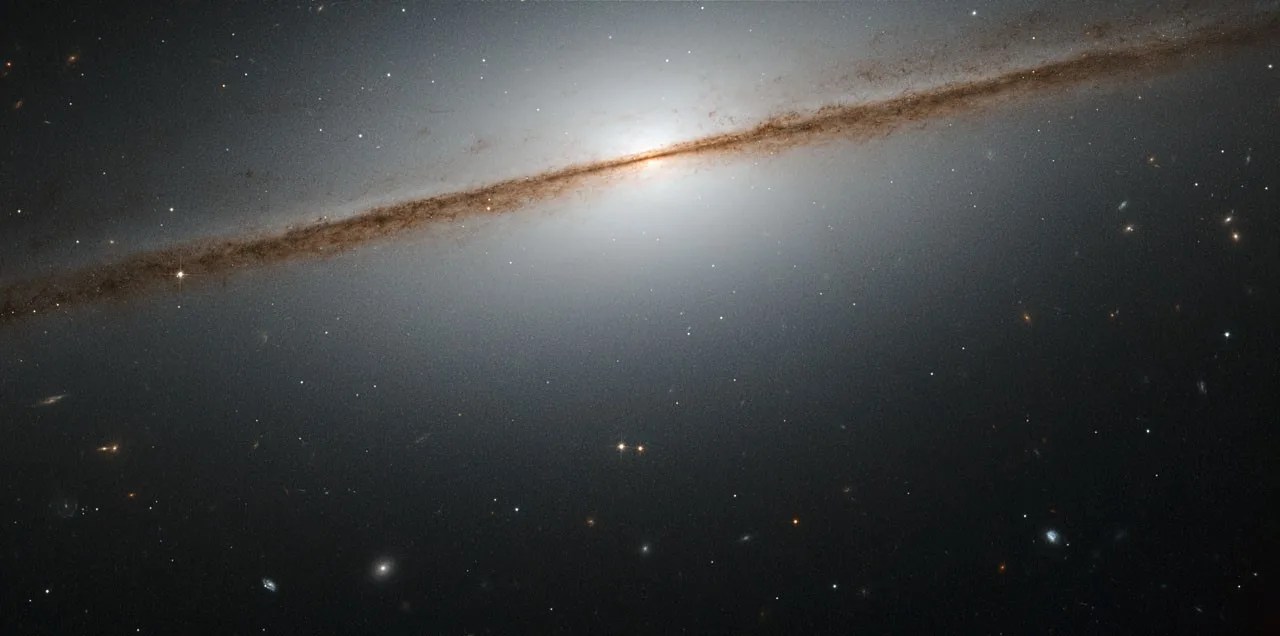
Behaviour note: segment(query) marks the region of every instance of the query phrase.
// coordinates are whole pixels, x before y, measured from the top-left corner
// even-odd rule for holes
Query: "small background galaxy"
[[[0,326],[0,631],[7,633],[437,634],[1004,633],[1263,633],[1280,629],[1276,556],[1280,282],[1280,40],[1263,37],[1246,47],[1194,50],[1159,70],[1139,67],[926,118],[870,135],[653,162],[494,214],[465,214],[322,256],[180,277],[142,294],[60,307]],[[0,16],[0,287],[44,280],[199,240],[269,235],[408,202],[749,128],[777,115],[879,100],[1147,42],[1179,42],[1218,23],[1276,20],[1277,4],[953,3],[734,4],[730,3],[6,3]]]

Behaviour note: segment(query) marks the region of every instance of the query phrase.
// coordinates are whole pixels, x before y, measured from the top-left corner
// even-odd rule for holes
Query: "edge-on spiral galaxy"
[[[712,135],[639,154],[563,167],[469,189],[377,207],[347,218],[322,221],[273,234],[224,237],[135,254],[118,261],[39,276],[0,287],[0,323],[11,323],[33,315],[99,301],[124,299],[169,287],[176,275],[192,283],[244,269],[343,252],[433,223],[471,214],[498,214],[552,198],[607,178],[625,175],[628,168],[654,159],[772,152],[825,140],[859,140],[885,135],[906,125],[952,115],[1087,82],[1123,78],[1129,74],[1165,71],[1218,54],[1264,42],[1280,33],[1280,14],[1257,14],[1195,30],[1176,37],[1161,37],[1136,45],[1087,50],[1062,59],[982,78],[959,81],[876,101],[831,105],[812,111],[780,115],[743,130]]]

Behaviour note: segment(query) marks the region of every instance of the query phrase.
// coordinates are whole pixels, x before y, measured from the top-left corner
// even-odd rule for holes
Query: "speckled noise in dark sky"
[[[1265,41],[1280,32],[1280,17],[1273,13],[1253,13],[1218,22],[1175,37],[1149,36],[1144,40],[1086,50],[1066,58],[976,79],[962,80],[877,101],[835,104],[809,111],[780,114],[748,128],[686,141],[637,154],[557,168],[479,187],[376,207],[343,219],[321,221],[273,234],[225,237],[135,254],[118,261],[28,279],[1,288],[0,322],[9,323],[47,311],[104,300],[120,300],[163,288],[178,275],[190,284],[243,269],[338,253],[420,228],[429,223],[452,220],[464,215],[504,213],[606,180],[623,178],[627,171],[646,161],[774,152],[801,145],[836,139],[865,139],[887,134],[901,127],[1087,82],[1122,79],[1135,73],[1158,73],[1214,55]]]

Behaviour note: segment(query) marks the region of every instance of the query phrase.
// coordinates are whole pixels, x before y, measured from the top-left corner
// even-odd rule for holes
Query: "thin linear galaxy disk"
[[[202,241],[132,255],[123,260],[20,281],[0,288],[0,323],[8,323],[48,311],[96,301],[122,299],[169,287],[176,277],[192,282],[240,270],[347,251],[375,241],[400,235],[430,223],[455,219],[461,215],[502,213],[550,199],[601,180],[625,174],[627,169],[654,159],[771,152],[825,140],[874,138],[911,124],[965,112],[1090,81],[1120,78],[1130,73],[1163,71],[1206,56],[1264,42],[1280,34],[1280,14],[1253,14],[1237,20],[1125,48],[1099,48],[1059,60],[979,79],[955,82],[878,101],[827,106],[814,111],[776,116],[748,129],[704,137],[639,154],[569,166],[475,188],[377,207],[349,218],[315,223],[275,234],[232,237]]]

